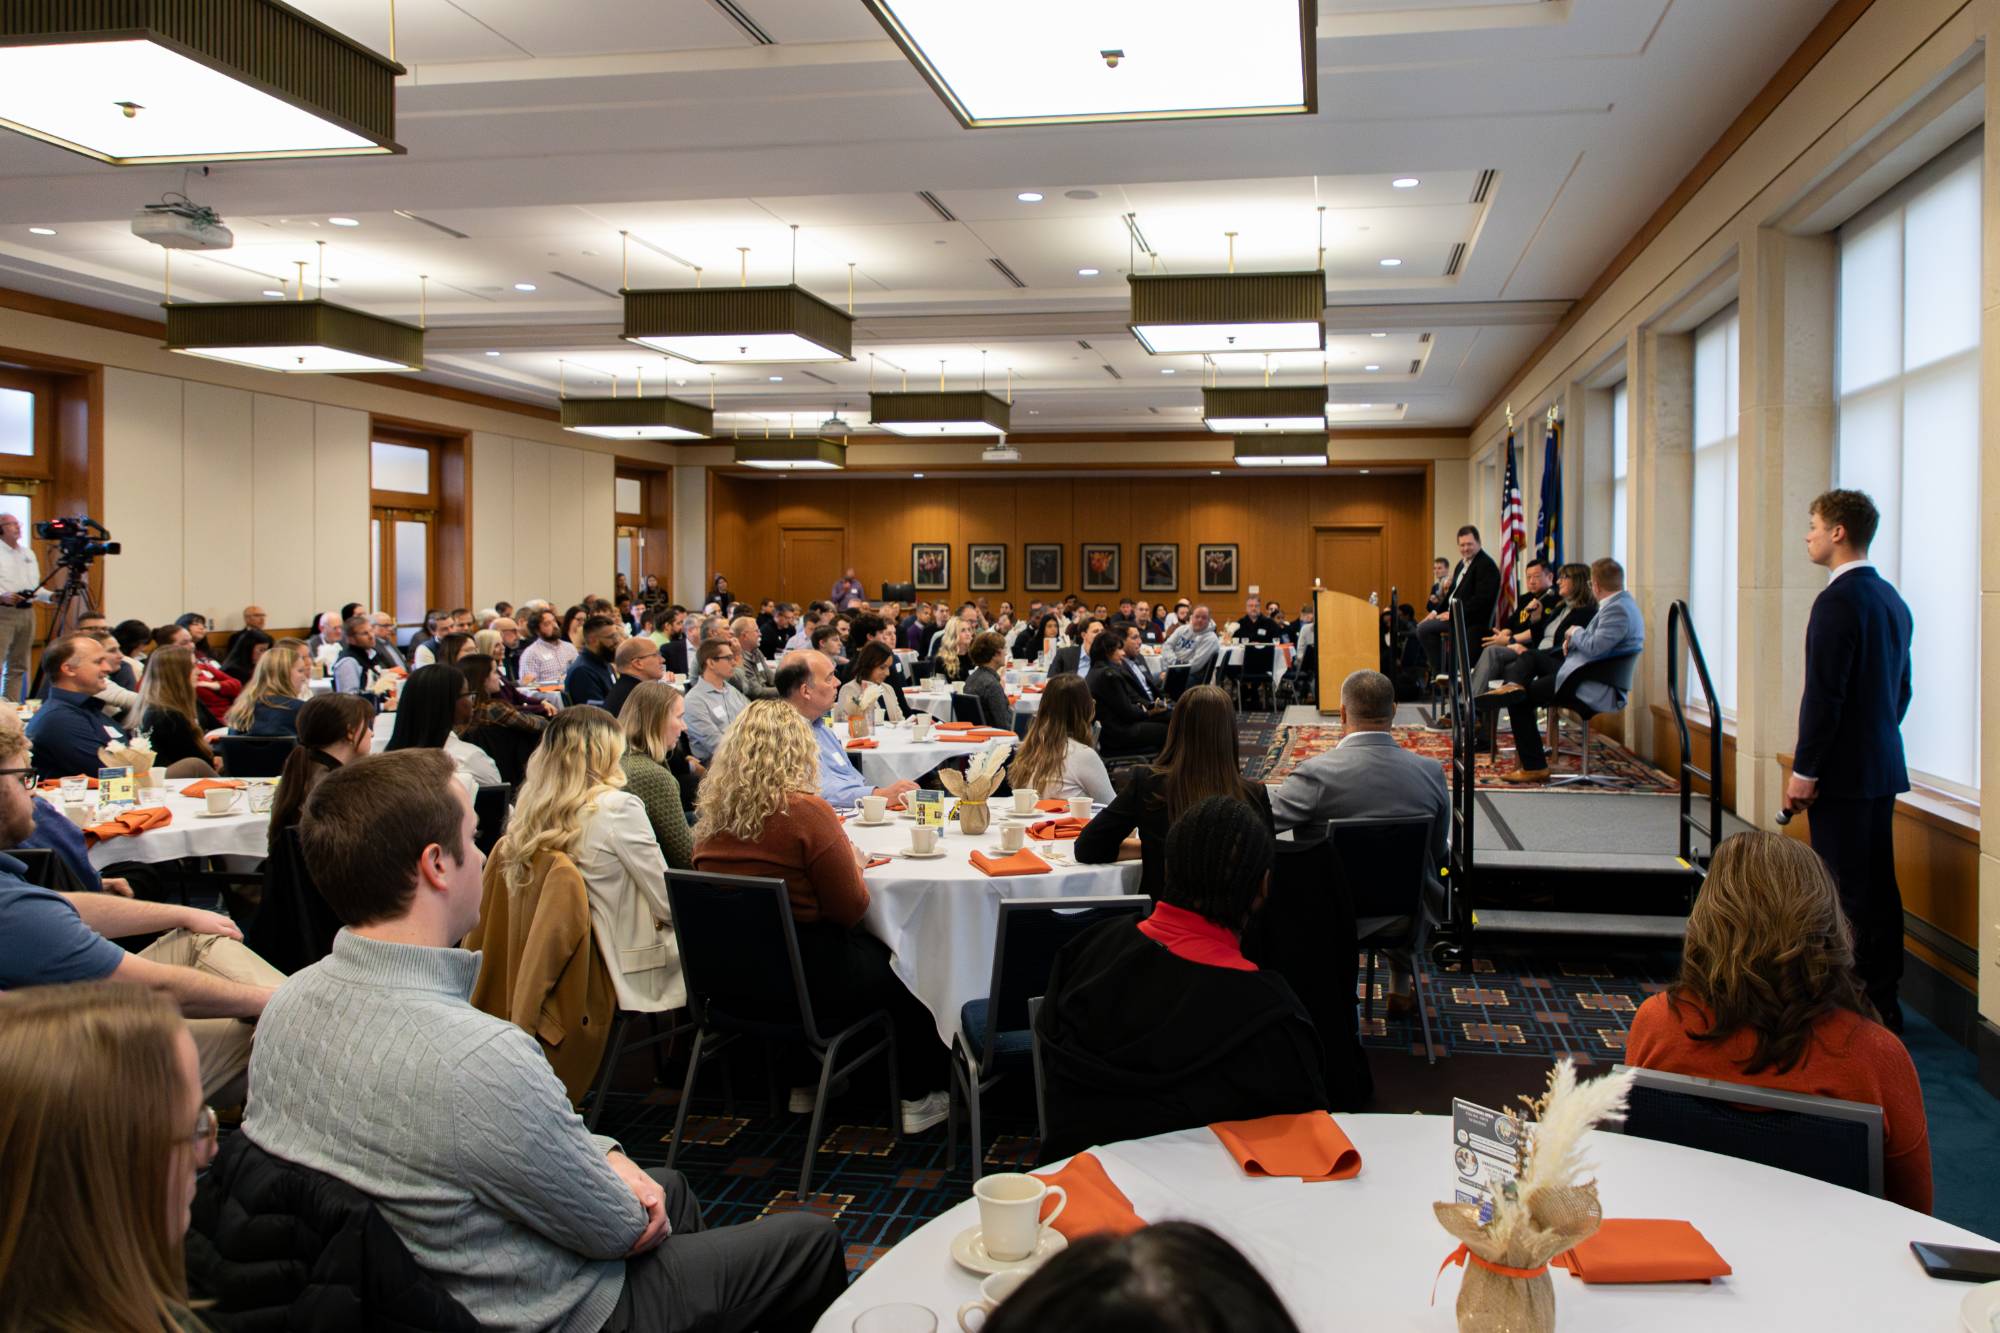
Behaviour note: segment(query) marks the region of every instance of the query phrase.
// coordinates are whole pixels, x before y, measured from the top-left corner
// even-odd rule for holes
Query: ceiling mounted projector
[[[223,250],[233,247],[233,235],[214,210],[177,195],[159,203],[146,205],[132,218],[131,229],[134,236],[169,249],[192,250]]]
[[[999,441],[983,449],[981,456],[982,462],[997,463],[1017,463],[1021,461],[1021,454],[1019,449],[1009,444],[1004,437]]]

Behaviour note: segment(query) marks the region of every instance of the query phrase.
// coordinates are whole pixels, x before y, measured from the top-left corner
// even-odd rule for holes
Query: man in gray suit
[[[1563,662],[1555,672],[1541,675],[1525,686],[1510,681],[1481,697],[1506,700],[1518,759],[1518,769],[1502,775],[1501,781],[1516,784],[1546,783],[1550,776],[1537,718],[1538,708],[1577,701],[1597,713],[1623,709],[1627,694],[1605,681],[1578,675],[1587,664],[1638,654],[1644,646],[1644,622],[1635,601],[1624,587],[1624,572],[1619,562],[1605,557],[1591,564],[1591,581],[1599,606],[1590,623],[1566,630]]]
[[[1394,685],[1384,673],[1365,669],[1351,672],[1341,686],[1340,709],[1343,737],[1333,749],[1305,761],[1270,794],[1274,823],[1279,831],[1318,825],[1332,819],[1428,817],[1431,821],[1423,908],[1433,926],[1443,920],[1445,897],[1438,871],[1446,858],[1451,804],[1442,764],[1399,746],[1390,731],[1396,715]],[[1408,977],[1391,964],[1387,1007],[1392,1016],[1407,1012],[1411,1006]],[[1364,935],[1389,923],[1389,918],[1358,919],[1357,930]]]

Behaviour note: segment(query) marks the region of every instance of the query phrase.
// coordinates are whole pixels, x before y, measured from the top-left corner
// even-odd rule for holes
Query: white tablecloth
[[[921,743],[913,741],[908,720],[900,724],[885,725],[876,729],[874,736],[878,743],[875,749],[849,751],[850,757],[857,759],[863,776],[874,786],[885,786],[900,780],[917,781],[949,759],[974,754],[1004,742],[998,738],[977,743],[941,740],[943,734],[933,731],[931,740]]]
[[[232,814],[208,818],[203,798],[188,799],[177,794],[193,780],[169,780],[166,805],[173,817],[169,825],[136,835],[107,839],[89,850],[90,863],[99,868],[122,862],[156,863],[201,856],[236,855],[265,856],[267,849],[268,814],[249,813],[249,791],[242,793]]]
[[[934,692],[919,690],[905,690],[903,698],[912,710],[925,712],[940,720],[949,721],[953,718],[951,699],[955,696],[948,692]],[[1015,697],[1013,706],[1016,717],[1031,716],[1038,711],[1041,698],[1040,693],[1023,693]],[[1010,695],[1017,687],[1009,687]]]
[[[1558,1328],[1629,1333],[1742,1330],[1955,1331],[1967,1284],[1927,1279],[1907,1248],[1912,1239],[1985,1247],[1992,1242],[1888,1202],[1767,1167],[1656,1142],[1599,1132],[1590,1141],[1607,1217],[1685,1219],[1694,1223],[1735,1271],[1713,1283],[1590,1286],[1554,1269]],[[1432,1216],[1431,1202],[1452,1197],[1449,1116],[1348,1115],[1337,1119],[1365,1161],[1360,1176],[1345,1182],[1247,1178],[1206,1129],[1183,1131],[1092,1150],[1142,1218],[1200,1220],[1243,1250],[1275,1287],[1301,1329],[1452,1331],[1459,1275],[1451,1270],[1438,1283],[1435,1306],[1426,1304],[1440,1262],[1456,1246]],[[978,1220],[969,1197],[879,1258],[820,1319],[819,1333],[847,1333],[857,1313],[884,1303],[914,1302],[931,1308],[947,1330],[959,1305],[977,1295],[977,1278],[949,1258],[949,1240]]]
[[[947,853],[936,861],[899,858],[865,872],[871,900],[864,922],[867,928],[890,946],[898,975],[936,1017],[940,1038],[948,1043],[958,1028],[958,1012],[965,1002],[988,995],[1001,899],[1136,894],[1141,870],[1138,861],[1093,866],[1052,864],[1049,875],[990,878],[971,864],[968,853],[975,848],[998,856],[1001,820],[996,817],[986,834],[964,835],[954,823],[946,825],[938,844]],[[893,818],[887,826],[869,829],[849,818],[845,826],[852,840],[871,855],[891,854],[910,845],[911,819]],[[1052,844],[1030,843],[1038,850],[1051,846],[1065,853],[1073,852],[1073,841]]]
[[[1291,665],[1292,645],[1274,645],[1277,650],[1274,656],[1274,683],[1281,682]],[[1241,668],[1246,645],[1239,643],[1222,646],[1218,659],[1220,665]]]

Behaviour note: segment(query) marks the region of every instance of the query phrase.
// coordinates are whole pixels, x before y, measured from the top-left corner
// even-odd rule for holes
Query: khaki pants
[[[277,987],[286,977],[241,942],[224,936],[200,934],[178,929],[165,934],[142,951],[140,956],[160,964],[187,967],[234,982],[263,987]],[[189,1019],[187,1025],[197,1047],[204,1097],[211,1104],[237,1105],[244,1099],[240,1096],[217,1097],[239,1081],[247,1070],[254,1030],[252,1021],[232,1018]]]
[[[25,700],[30,678],[30,658],[35,629],[35,611],[29,607],[0,607],[0,665],[4,665],[4,683],[0,683],[0,695],[17,702]]]

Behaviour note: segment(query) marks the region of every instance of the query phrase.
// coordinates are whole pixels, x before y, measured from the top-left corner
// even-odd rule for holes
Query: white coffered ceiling
[[[1274,358],[1274,382],[1327,382],[1335,423],[1457,426],[1469,421],[1830,6],[1816,0],[1320,0],[1319,114],[1307,118],[963,131],[856,0],[400,0],[396,54],[411,70],[399,91],[400,158],[230,164],[210,173],[104,167],[17,136],[0,135],[0,284],[125,313],[157,314],[162,252],[129,234],[132,212],[175,188],[220,211],[238,238],[231,251],[175,256],[174,294],[189,299],[269,299],[325,241],[326,295],[381,315],[416,318],[420,274],[428,274],[428,378],[547,405],[563,372],[573,393],[629,392],[634,375],[706,403],[709,372],[619,342],[622,229],[634,287],[736,282],[744,246],[751,282],[786,281],[796,230],[798,281],[843,306],[853,272],[856,360],[831,366],[718,367],[714,391],[723,427],[865,419],[867,387],[932,386],[1013,385],[1016,431],[1196,428],[1202,382],[1261,383],[1262,358],[1149,358],[1124,329],[1127,271],[1221,271],[1233,238],[1238,271],[1313,268],[1324,231],[1328,354]],[[388,0],[293,0],[297,7],[366,43],[386,49]]]

